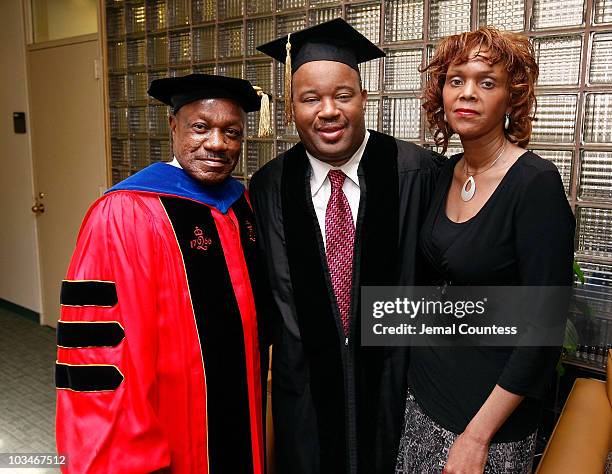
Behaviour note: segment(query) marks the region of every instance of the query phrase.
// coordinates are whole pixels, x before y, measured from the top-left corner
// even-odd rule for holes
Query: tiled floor
[[[0,307],[0,453],[55,453],[54,425],[55,409],[54,364],[56,357],[55,331],[48,327],[41,327],[36,323]],[[20,474],[45,473],[60,472],[52,469],[13,469],[0,467],[0,474],[7,474],[13,472]]]

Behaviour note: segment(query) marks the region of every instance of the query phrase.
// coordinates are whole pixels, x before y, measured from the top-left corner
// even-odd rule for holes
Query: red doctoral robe
[[[67,276],[62,286],[61,317],[58,324],[57,389],[57,453],[67,455],[66,473],[149,473],[154,472],[263,474],[262,392],[256,315],[252,286],[254,282],[255,232],[251,210],[241,185],[232,179],[209,191],[179,169],[160,162],[127,179],[93,204],[83,222]]]

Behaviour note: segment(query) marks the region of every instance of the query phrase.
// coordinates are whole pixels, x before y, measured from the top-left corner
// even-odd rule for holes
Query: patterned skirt
[[[436,423],[423,412],[416,402],[412,393],[408,391],[405,410],[404,429],[400,444],[395,474],[440,474],[444,467],[451,445],[459,435],[445,429]],[[491,443],[485,469],[485,474],[530,474],[535,451],[536,431],[525,438],[519,441],[502,443]]]

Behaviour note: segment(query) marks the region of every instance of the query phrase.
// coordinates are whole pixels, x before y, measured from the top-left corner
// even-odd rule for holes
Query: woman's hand
[[[496,385],[485,402],[463,432],[455,441],[449,451],[449,455],[443,473],[448,474],[482,474],[487,460],[490,442],[496,432],[525,397],[510,392]]]
[[[455,441],[450,448],[448,457],[442,474],[483,474],[487,459],[489,447],[488,443],[473,436],[464,431]]]

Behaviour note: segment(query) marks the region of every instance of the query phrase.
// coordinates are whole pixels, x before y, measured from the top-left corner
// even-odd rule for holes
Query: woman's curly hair
[[[522,147],[526,146],[530,139],[536,108],[535,85],[539,71],[534,56],[533,48],[526,36],[519,34],[501,31],[492,27],[482,27],[477,30],[447,37],[440,41],[430,62],[421,72],[427,72],[428,76],[423,97],[424,101],[422,105],[426,112],[428,124],[437,146],[441,146],[445,153],[450,138],[454,132],[444,120],[444,112],[442,91],[446,80],[446,72],[451,64],[462,64],[474,58],[473,51],[488,52],[489,56],[487,63],[492,64],[501,63],[508,73],[509,104],[511,108],[509,129],[505,130],[506,138]]]

